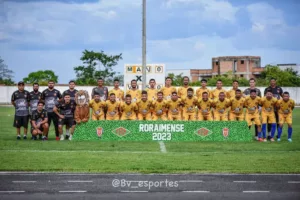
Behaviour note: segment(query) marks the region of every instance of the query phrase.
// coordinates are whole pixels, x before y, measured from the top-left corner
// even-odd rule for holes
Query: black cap
[[[18,85],[24,85],[26,84],[22,81],[20,81],[19,80]]]

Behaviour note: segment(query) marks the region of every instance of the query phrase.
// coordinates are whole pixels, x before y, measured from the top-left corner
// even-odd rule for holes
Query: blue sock
[[[279,126],[278,129],[278,139],[282,138],[281,137],[282,131],[282,127]]]
[[[288,139],[290,139],[292,135],[292,127],[289,127],[288,130]]]
[[[266,124],[262,124],[262,130],[263,138],[266,138]]]
[[[276,123],[273,123],[271,127],[271,136],[273,139],[276,131]]]
[[[262,137],[262,133],[260,132],[258,132],[258,138],[261,138]]]

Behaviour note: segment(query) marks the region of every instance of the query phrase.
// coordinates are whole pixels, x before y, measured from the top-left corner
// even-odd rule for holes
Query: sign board
[[[131,88],[131,84],[130,84],[133,79],[137,80],[138,88],[139,89],[143,88],[142,87],[142,73],[143,69],[141,64],[125,64],[124,69],[124,83],[125,89],[124,87],[125,92]],[[165,78],[165,73],[166,69],[164,64],[148,64],[146,67],[146,83],[147,83],[146,87],[149,87],[149,82],[152,78],[156,80],[156,85],[157,89],[159,89],[164,86]]]

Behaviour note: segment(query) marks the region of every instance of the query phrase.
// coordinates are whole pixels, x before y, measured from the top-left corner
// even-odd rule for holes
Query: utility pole
[[[142,90],[146,89],[146,0],[143,0],[143,4],[142,23]]]

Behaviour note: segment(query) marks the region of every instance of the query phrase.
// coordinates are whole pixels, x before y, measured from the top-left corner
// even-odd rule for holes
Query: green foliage
[[[38,71],[29,73],[27,77],[23,79],[24,82],[28,84],[32,84],[36,82],[43,86],[43,85],[47,85],[49,80],[53,80],[56,84],[58,81],[58,76],[51,70],[40,70]]]
[[[0,84],[9,85],[14,85],[14,82],[12,80],[13,74],[12,76],[13,72],[13,71],[7,68],[9,67],[4,63],[4,60],[0,58]]]
[[[0,77],[0,85],[5,85],[10,86],[15,85],[14,81],[11,79],[1,79]]]
[[[172,79],[172,86],[181,86],[183,83],[183,73],[179,74],[180,75],[176,75],[173,73],[169,73],[168,76],[169,77]]]
[[[79,85],[94,85],[97,83],[97,79],[102,77],[105,81],[107,85],[107,83],[112,83],[113,79],[116,75],[116,73],[113,69],[113,66],[116,66],[119,60],[122,59],[122,54],[116,55],[108,55],[103,52],[104,51],[98,52],[97,52],[85,50],[82,56],[79,60],[83,61],[83,65],[75,67],[74,66],[74,70],[76,74],[77,80],[76,78],[76,83]]]

